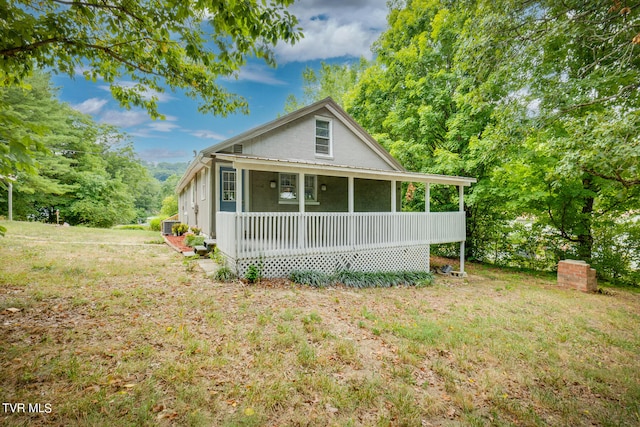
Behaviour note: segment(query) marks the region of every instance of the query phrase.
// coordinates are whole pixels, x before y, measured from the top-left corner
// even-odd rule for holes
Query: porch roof
[[[419,182],[460,186],[469,186],[477,181],[475,178],[411,172],[386,170],[369,168],[362,168],[343,165],[337,165],[324,162],[315,162],[289,159],[287,160],[253,156],[238,154],[217,153],[209,155],[218,160],[231,162],[235,168],[252,170],[315,174],[319,175],[349,177],[394,181]]]

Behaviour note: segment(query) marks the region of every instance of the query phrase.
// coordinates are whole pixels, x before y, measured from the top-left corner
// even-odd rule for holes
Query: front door
[[[236,173],[235,169],[227,167],[220,167],[220,211],[232,212],[236,212]]]

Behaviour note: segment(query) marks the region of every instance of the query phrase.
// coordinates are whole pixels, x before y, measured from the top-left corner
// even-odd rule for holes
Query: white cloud
[[[145,131],[152,132],[154,131],[159,132],[171,132],[174,130],[179,129],[182,127],[174,122],[178,121],[178,117],[170,115],[165,115],[165,120],[156,120],[149,123],[146,127]]]
[[[208,130],[195,130],[189,132],[190,134],[199,138],[210,139],[219,140],[223,140],[228,139],[224,136]]]
[[[147,122],[149,118],[145,111],[127,111],[107,110],[101,115],[100,121],[106,123],[119,127],[126,128],[137,126]]]
[[[287,85],[288,83],[275,77],[273,70],[264,65],[252,64],[248,64],[241,68],[235,77],[239,81],[249,81],[274,86]],[[234,81],[234,78],[228,78],[227,81]]]
[[[99,98],[91,98],[86,100],[79,104],[72,105],[72,107],[82,113],[87,114],[98,114],[106,104],[107,104],[108,100]]]
[[[294,45],[287,45],[279,44],[275,49],[279,62],[287,62],[326,59],[346,56],[372,58],[372,53],[370,47],[387,25],[386,18],[388,11],[385,0],[300,0],[291,7],[291,12],[298,17],[305,37]]]

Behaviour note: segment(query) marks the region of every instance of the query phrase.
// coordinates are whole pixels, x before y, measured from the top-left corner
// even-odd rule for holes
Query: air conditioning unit
[[[172,229],[173,225],[178,223],[179,225],[180,221],[174,220],[164,220],[163,222],[162,220],[162,225],[161,229],[163,235],[171,235],[173,234]]]

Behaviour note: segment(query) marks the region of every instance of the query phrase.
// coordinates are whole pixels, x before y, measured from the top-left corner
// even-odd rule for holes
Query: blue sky
[[[197,111],[198,100],[189,99],[179,92],[167,92],[159,95],[159,113],[166,115],[167,121],[153,120],[142,110],[127,110],[120,107],[111,97],[108,86],[105,82],[89,82],[80,74],[74,80],[64,76],[54,76],[54,84],[60,88],[59,97],[81,112],[92,115],[96,121],[115,125],[129,135],[139,156],[144,160],[154,162],[167,162],[190,161],[193,157],[193,151],[202,149],[274,119],[284,112],[285,99],[290,93],[300,97],[302,90],[302,72],[307,65],[318,69],[321,61],[343,63],[356,60],[361,56],[371,59],[371,45],[386,27],[386,0],[298,0],[291,8],[291,12],[299,18],[305,37],[293,46],[279,44],[275,50],[278,67],[274,69],[259,61],[250,61],[240,72],[237,80],[227,79],[219,82],[230,91],[244,96],[249,102],[250,115],[231,115],[225,118],[202,114]],[[130,82],[120,81],[125,85]]]

